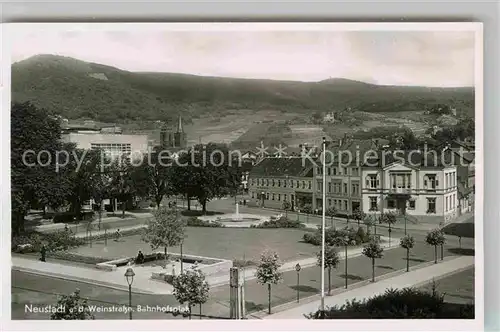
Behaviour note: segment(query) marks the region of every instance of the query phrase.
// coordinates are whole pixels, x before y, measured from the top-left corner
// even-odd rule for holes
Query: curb
[[[85,278],[63,275],[63,274],[48,272],[43,272],[35,269],[13,266],[11,266],[11,270],[16,271],[57,279],[64,280],[81,282],[86,284],[98,286],[121,291],[128,291],[128,286],[121,286],[114,284],[101,282]],[[158,295],[158,293],[137,289],[132,289],[133,293],[145,295]],[[166,294],[160,294],[163,295],[168,295]]]
[[[299,306],[320,300],[321,298],[320,294],[316,294],[307,297],[301,298],[299,303],[294,300],[272,307],[273,311],[271,315],[288,310],[293,309]],[[325,297],[332,297],[346,292],[352,290],[372,284],[371,278],[351,284],[347,288],[338,287],[332,290],[331,295]],[[406,268],[391,272],[381,275],[375,278],[375,282],[388,279],[402,275],[406,272]],[[475,264],[472,264],[444,274],[433,279],[435,280],[439,280],[471,268]],[[251,319],[263,319],[270,316],[266,309],[254,313],[248,314],[247,317]],[[410,268],[410,272],[434,265],[435,265],[434,261],[428,261]],[[446,256],[442,262],[452,260],[463,256]],[[410,287],[417,288],[429,283],[429,281],[426,281],[416,284]]]

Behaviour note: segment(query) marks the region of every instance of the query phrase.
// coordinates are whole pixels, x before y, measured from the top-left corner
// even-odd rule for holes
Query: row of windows
[[[349,193],[348,188],[348,183],[328,182],[327,185],[327,192],[330,193],[349,195],[349,194],[354,195],[359,195],[360,193],[360,187],[359,183],[355,183],[351,184],[351,193]],[[318,192],[322,192],[323,188],[323,183],[320,179],[317,182],[317,190]]]
[[[282,187],[286,188],[288,185],[290,188],[294,188],[311,189],[312,187],[312,181],[287,180],[283,180],[277,179],[279,180],[271,179],[251,179],[251,184],[254,185],[261,186]]]
[[[445,173],[445,179],[446,189],[455,187],[456,185],[456,172]]]
[[[287,201],[288,199],[288,194],[272,193],[266,192],[268,193],[264,193],[264,199],[269,200],[273,200],[282,201],[280,200]],[[255,198],[259,199],[260,197],[259,193],[251,192],[251,195],[252,199],[256,199]],[[290,195],[290,198],[293,202],[294,198],[294,195]]]
[[[340,210],[347,211],[348,209],[348,200],[334,199],[328,199],[328,206],[331,207],[335,207],[335,209]]]
[[[445,203],[445,211],[447,212],[456,208],[456,194],[454,194],[447,197],[446,196]]]
[[[427,198],[427,213],[436,213],[436,198]],[[377,211],[379,210],[378,205],[378,197],[376,196],[371,196],[369,197],[370,201],[370,211]],[[397,208],[396,201],[394,200],[388,200],[387,203],[387,208],[389,209],[393,209]],[[414,200],[409,200],[408,205],[408,209],[412,210],[416,209],[416,201]]]
[[[393,189],[400,188],[404,188],[408,189],[412,188],[411,174],[390,174],[390,187]],[[437,189],[439,185],[439,182],[436,174],[426,174],[423,179],[423,189],[433,190]],[[380,182],[378,175],[374,174],[366,176],[366,187],[372,189],[379,188]],[[451,173],[448,173],[446,178],[447,184],[447,188],[449,188],[448,181],[451,181],[452,187],[456,185],[455,180],[452,174],[455,174],[455,172]]]
[[[349,175],[349,168],[347,167],[326,167],[326,172],[328,176],[345,175],[358,176],[360,175],[359,168],[360,167],[354,167],[350,168],[351,171]],[[317,175],[322,175],[323,173],[323,169],[320,165],[320,167],[317,167]]]

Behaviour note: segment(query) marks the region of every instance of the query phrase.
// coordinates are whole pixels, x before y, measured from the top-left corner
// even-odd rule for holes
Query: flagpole
[[[323,171],[322,200],[322,227],[321,260],[321,311],[325,311],[325,305],[324,301],[325,295],[325,229],[326,193],[326,189],[325,191],[326,185],[326,140],[323,136],[322,167]]]

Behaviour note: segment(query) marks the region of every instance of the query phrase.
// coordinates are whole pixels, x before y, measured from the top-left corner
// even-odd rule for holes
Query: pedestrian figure
[[[144,255],[141,250],[140,252],[139,250],[136,260],[136,264],[143,264],[144,262]]]
[[[243,200],[243,205],[246,206],[246,199]]]
[[[69,231],[67,224],[65,224],[64,230],[67,234]]]
[[[45,262],[46,262],[46,248],[44,244],[41,249],[41,256],[40,261]]]
[[[115,234],[115,241],[118,242],[121,236],[120,232],[120,228],[119,230],[118,228]]]

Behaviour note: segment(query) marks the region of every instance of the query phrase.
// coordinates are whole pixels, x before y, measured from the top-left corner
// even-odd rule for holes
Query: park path
[[[361,301],[368,298],[384,293],[389,288],[399,289],[409,287],[418,287],[433,281],[433,279],[442,278],[446,276],[474,266],[474,256],[461,256],[457,258],[448,259],[442,262],[405,273],[391,278],[383,279],[365,286],[343,292],[337,295],[325,297],[325,307],[339,306],[344,304],[349,300],[356,299]],[[274,314],[261,316],[255,314],[253,318],[274,319],[305,319],[304,314],[308,314],[316,311],[320,308],[320,297],[316,296],[317,300],[286,310],[281,311]],[[279,306],[273,310],[279,311]]]

